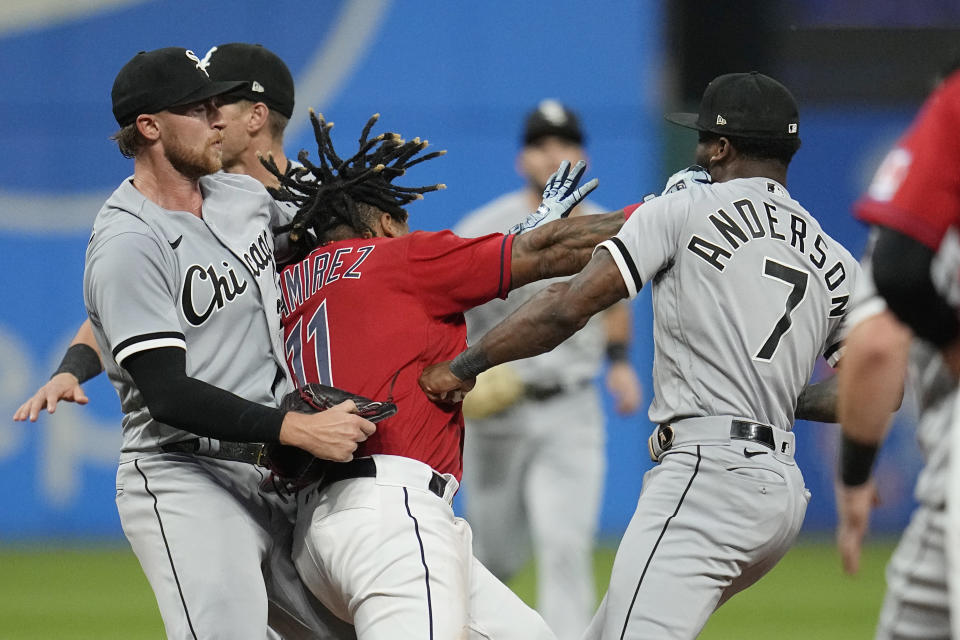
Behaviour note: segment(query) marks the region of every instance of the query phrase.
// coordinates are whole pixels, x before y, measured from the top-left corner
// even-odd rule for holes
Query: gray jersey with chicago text
[[[705,185],[701,184],[648,201],[632,215],[615,237],[599,245],[612,254],[632,298],[646,282],[651,282],[654,308],[654,396],[648,416],[657,424],[687,416],[733,415],[756,420],[791,430],[797,396],[810,379],[817,357],[823,354],[832,365],[839,357],[841,325],[861,270],[857,262],[844,247],[824,233],[817,221],[778,182],[758,176]]]
[[[594,317],[578,332],[551,351],[538,356],[513,362],[511,366],[525,383],[543,386],[559,385],[574,385],[595,377],[603,364],[605,337],[601,318]],[[521,190],[504,195],[467,216],[453,229],[457,234],[466,237],[476,237],[496,232],[504,232],[530,213],[526,190]],[[540,291],[561,278],[536,281],[511,291],[506,299],[496,299],[466,312],[469,343],[475,342],[495,325]],[[588,200],[578,205],[577,215],[601,213],[602,209]]]
[[[139,452],[155,450],[160,445],[194,436],[152,419],[134,382],[122,365],[126,357],[153,348],[170,346],[185,348],[187,374],[257,403],[274,406],[289,387],[283,356],[278,287],[271,225],[289,218],[258,181],[243,175],[219,173],[199,179],[203,195],[202,218],[183,211],[164,210],[135,189],[131,179],[126,179],[107,201],[96,218],[87,251],[84,284],[85,302],[108,374],[119,394],[124,415],[121,461],[132,459]]]

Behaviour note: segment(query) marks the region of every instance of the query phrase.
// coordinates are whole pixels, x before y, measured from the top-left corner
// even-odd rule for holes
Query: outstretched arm
[[[513,244],[512,261],[512,286],[515,288],[536,280],[576,273],[590,260],[594,246],[618,233],[626,219],[640,205],[635,205],[610,213],[568,218],[569,212],[597,186],[596,178],[577,190],[577,185],[585,169],[585,164],[581,161],[568,171],[568,163],[564,162],[548,181],[540,208],[522,223],[509,231],[518,235]],[[696,184],[710,184],[710,174],[701,167],[693,165],[670,176],[662,193],[666,194],[689,188]],[[641,202],[646,202],[656,196],[648,193]]]
[[[512,288],[516,288],[537,280],[577,273],[591,260],[591,256],[596,245],[616,234],[625,221],[624,210],[611,213],[572,217],[552,222],[518,236],[512,244],[511,273]]]
[[[469,390],[476,375],[497,364],[540,354],[550,350],[584,326],[591,316],[627,296],[627,288],[611,255],[605,249],[597,251],[584,270],[568,281],[552,284],[532,298],[515,312],[488,332],[481,340],[451,361],[430,365],[420,377],[420,386],[432,400],[442,402],[455,401],[461,393]]]
[[[58,369],[46,384],[36,391],[34,395],[22,404],[12,417],[16,421],[36,421],[41,410],[46,409],[51,414],[55,412],[57,403],[61,401],[75,402],[79,404],[87,404],[88,399],[80,385],[100,373],[103,369],[98,347],[92,329],[90,320],[86,319],[75,335]]]
[[[586,166],[582,160],[571,168],[569,162],[563,161],[556,172],[550,176],[544,189],[540,206],[523,221],[512,227],[507,233],[515,235],[511,253],[511,288],[516,288],[537,280],[559,276],[571,275],[581,270],[588,262],[595,246],[618,232],[625,219],[623,211],[570,218],[569,213],[599,184],[595,178],[578,188]]]

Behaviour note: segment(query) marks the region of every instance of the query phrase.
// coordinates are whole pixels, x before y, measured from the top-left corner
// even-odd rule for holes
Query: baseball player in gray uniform
[[[278,187],[280,182],[260,163],[259,156],[272,157],[279,167],[284,169],[289,165],[283,147],[284,131],[294,109],[294,82],[288,67],[277,55],[260,45],[244,43],[228,43],[212,47],[200,61],[212,79],[218,81],[243,81],[238,87],[218,97],[218,105],[223,121],[222,163],[224,172],[241,173],[256,178],[269,187]],[[43,408],[53,414],[59,401],[88,403],[81,384],[103,372],[103,366],[88,318],[80,327],[60,365],[48,381],[18,408],[14,415],[16,421],[36,421]],[[287,219],[296,212],[288,203],[279,203],[288,209]]]
[[[783,84],[753,71],[719,76],[706,87],[698,114],[672,114],[668,119],[701,132],[695,157],[713,179],[625,209],[629,217],[618,235],[598,246],[590,263],[568,283],[554,284],[450,362],[430,366],[421,377],[421,388],[438,402],[468,388],[473,377],[490,366],[547,351],[578,330],[594,314],[651,283],[654,309],[654,395],[648,416],[657,425],[649,441],[651,455],[659,464],[646,474],[635,514],[620,544],[607,593],[585,637],[608,639],[694,638],[714,610],[733,595],[757,581],[786,553],[800,529],[809,496],[794,460],[793,420],[802,418],[824,386],[807,386],[816,360],[823,354],[831,364],[838,360],[843,316],[859,274],[859,265],[786,190],[787,166],[799,145],[797,104]]]
[[[918,505],[887,566],[887,588],[875,637],[884,640],[949,640],[951,633],[945,541],[947,479],[949,471],[949,443],[956,396],[956,383],[935,346],[920,340],[911,341],[911,332],[900,324],[873,287],[869,258],[864,258],[862,282],[848,320],[849,332],[845,339],[844,365],[838,373],[840,417],[845,437],[858,442],[880,442],[886,431],[891,412],[897,408],[905,377],[914,393],[919,419],[915,436],[926,461],[917,479],[915,494]],[[858,478],[856,459],[844,454],[837,489],[838,528],[837,541],[846,572],[857,573],[862,542],[867,531],[870,512],[878,494],[870,476],[870,464]]]
[[[472,417],[465,407],[467,435],[464,444],[464,477],[466,514],[473,527],[475,556],[500,579],[506,581],[530,559],[531,548],[537,560],[537,609],[561,640],[579,638],[589,623],[596,601],[593,567],[593,550],[605,470],[604,418],[601,397],[594,383],[603,366],[605,352],[611,355],[606,381],[623,414],[639,409],[641,394],[638,378],[626,356],[631,320],[626,302],[589,321],[585,328],[547,354],[510,364],[524,390],[518,399],[513,388],[506,391],[517,401],[486,417]],[[563,159],[573,163],[585,159],[582,128],[574,111],[554,100],[544,100],[526,116],[517,164],[527,182],[525,188],[500,197],[464,218],[453,231],[462,237],[477,237],[506,229],[538,206],[547,177]],[[473,342],[550,283],[552,279],[533,283],[467,312],[468,342]],[[585,215],[604,211],[591,201],[583,201],[573,215]]]
[[[295,623],[282,637],[322,637],[333,634],[292,576],[288,545],[273,543],[276,536],[289,535],[289,515],[277,494],[260,489],[264,473],[252,464],[254,448],[243,443],[276,441],[293,444],[326,459],[347,460],[375,426],[353,414],[352,402],[312,416],[276,410],[278,399],[289,389],[280,334],[280,308],[271,224],[284,214],[259,182],[247,176],[220,174],[223,120],[212,98],[240,87],[244,83],[211,81],[204,62],[189,50],[173,47],[138,53],[117,74],[112,93],[114,114],[121,128],[115,137],[123,154],[134,159],[134,173],[111,196],[97,216],[87,252],[84,280],[84,300],[107,372],[120,397],[123,413],[123,441],[117,478],[117,505],[124,531],[152,586],[169,638],[281,638],[267,623],[274,607],[293,615]]]

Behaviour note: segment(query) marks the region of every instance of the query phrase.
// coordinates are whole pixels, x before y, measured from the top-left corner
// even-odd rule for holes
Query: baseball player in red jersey
[[[305,238],[307,254],[281,272],[286,354],[291,371],[302,382],[324,382],[375,399],[391,399],[399,406],[397,415],[378,424],[377,436],[367,440],[353,462],[331,466],[320,482],[300,492],[294,559],[303,580],[318,598],[341,618],[354,624],[359,639],[448,638],[553,638],[544,622],[472,556],[470,527],[449,506],[460,480],[464,425],[459,404],[439,405],[427,400],[416,381],[426,364],[455,355],[466,346],[464,311],[535,279],[575,272],[586,262],[594,244],[615,232],[623,222],[623,212],[564,220],[515,235],[494,234],[467,240],[448,231],[409,233],[403,205],[438,186],[405,189],[390,182],[407,167],[431,156],[411,160],[427,145],[418,139],[405,143],[392,135],[366,143],[373,118],[361,137],[359,154],[345,161],[337,158],[329,138],[329,126],[321,118],[315,121],[321,159],[309,176],[285,177],[284,186],[303,195],[290,235]],[[567,175],[564,167],[548,185],[543,205],[529,222],[570,210],[593,186],[588,185],[569,196],[583,170],[578,164],[557,195],[548,196]],[[307,230],[312,230],[318,242],[310,242]]]
[[[960,370],[960,323],[958,319],[958,270],[960,251],[957,228],[960,223],[960,105],[960,71],[953,71],[927,99],[911,126],[886,157],[864,197],[855,206],[856,217],[875,226],[870,261],[876,289],[894,315],[920,337],[939,347],[955,377]],[[884,430],[854,431],[845,420],[841,452],[843,488],[848,497],[871,491],[867,481]],[[960,606],[960,590],[956,587],[960,572],[960,564],[954,554],[960,543],[960,507],[957,503],[960,474],[951,463],[945,486],[947,509],[944,542],[947,558],[950,607],[955,612]],[[954,416],[949,457],[956,461],[960,447],[960,433]],[[952,637],[960,637],[960,616],[951,615]],[[929,597],[930,576],[924,576],[924,599]],[[923,628],[923,637],[934,637],[929,625]]]

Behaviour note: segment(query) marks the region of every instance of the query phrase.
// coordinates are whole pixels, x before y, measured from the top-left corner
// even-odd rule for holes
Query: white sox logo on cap
[[[198,61],[198,67],[206,71],[206,67],[210,65],[212,54],[219,48],[216,46],[210,48],[202,59]],[[207,75],[209,76],[209,72]]]
[[[186,57],[196,63],[196,68],[202,71],[209,77],[209,73],[207,72],[206,68],[209,64],[209,54],[202,60],[191,50],[186,50],[185,53]]]

